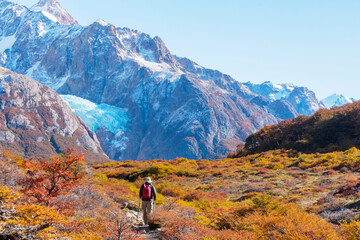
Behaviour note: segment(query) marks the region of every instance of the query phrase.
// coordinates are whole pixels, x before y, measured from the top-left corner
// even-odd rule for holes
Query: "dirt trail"
[[[143,225],[143,218],[142,220],[143,213],[141,210],[138,215],[137,211],[129,211],[128,214],[129,219],[131,219],[132,224],[134,228],[134,230],[140,233],[144,236],[146,240],[158,240],[159,238],[159,234],[160,230],[159,229],[155,230],[150,230],[149,226],[147,225]]]
[[[154,232],[154,230],[150,230],[148,226],[146,225],[144,226],[136,225],[135,228],[136,231],[140,232],[144,236],[146,240],[158,240],[159,238],[159,232],[155,230]]]

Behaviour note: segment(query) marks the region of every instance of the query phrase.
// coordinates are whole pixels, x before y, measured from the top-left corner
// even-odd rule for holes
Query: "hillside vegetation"
[[[247,138],[244,147],[239,149],[235,156],[243,156],[249,154],[257,153],[277,149],[292,149],[303,152],[329,152],[339,150],[345,150],[354,147],[360,147],[360,102],[355,102],[341,107],[337,107],[330,110],[322,109],[318,111],[310,117],[304,116],[300,116],[293,120],[286,120],[276,125],[267,126]]]
[[[161,225],[160,239],[325,239],[358,239],[360,230],[359,213],[360,176],[359,172],[360,160],[360,150],[353,148],[346,151],[321,154],[302,154],[288,150],[270,151],[239,158],[231,158],[212,161],[180,158],[170,161],[161,160],[112,162],[91,167],[83,163],[83,155],[69,152],[49,160],[39,159],[23,160],[5,152],[1,158],[1,222],[0,235],[6,239],[41,239],[55,239],[60,236],[72,239],[140,239],[144,236],[133,231],[137,212],[138,190],[145,176],[151,176],[159,193],[155,213],[151,217],[151,226]],[[41,187],[51,183],[51,178],[46,176],[58,176],[60,180],[67,179],[54,191]]]

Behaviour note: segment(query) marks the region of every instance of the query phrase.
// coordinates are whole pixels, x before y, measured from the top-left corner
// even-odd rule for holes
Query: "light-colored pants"
[[[148,216],[153,210],[153,200],[149,201],[142,201],[143,217],[144,223],[147,224],[148,224]]]

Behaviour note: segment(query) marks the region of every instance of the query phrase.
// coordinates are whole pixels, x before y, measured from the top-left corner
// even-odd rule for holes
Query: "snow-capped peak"
[[[101,19],[99,19],[95,22],[103,26],[107,26],[110,25],[110,24]]]
[[[269,81],[266,81],[261,84],[254,84],[250,82],[247,82],[243,84],[247,86],[248,86],[250,90],[257,94],[262,96],[265,97],[271,101],[277,101],[275,100],[285,99],[289,97],[290,93],[294,90],[295,86],[292,84],[275,84]]]
[[[352,99],[348,97],[341,94],[334,94],[320,101],[325,105],[325,107],[329,109],[333,107],[340,106],[342,106],[346,104],[354,102],[354,99]]]
[[[32,7],[31,6],[31,10],[36,11],[40,11],[47,17],[51,20],[55,22],[58,22],[62,24],[71,25],[79,25],[77,21],[73,19],[73,17],[65,10],[61,7],[60,3],[56,0],[40,0],[39,2]]]

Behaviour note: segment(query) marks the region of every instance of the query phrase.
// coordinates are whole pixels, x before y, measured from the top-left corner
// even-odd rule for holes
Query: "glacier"
[[[129,121],[129,118],[127,114],[127,109],[120,108],[106,104],[97,104],[85,99],[72,95],[60,95],[63,100],[68,104],[74,113],[78,116],[89,126],[92,131],[96,132],[99,128],[103,128],[108,130],[116,135],[120,135],[122,133],[127,129],[127,125]]]

